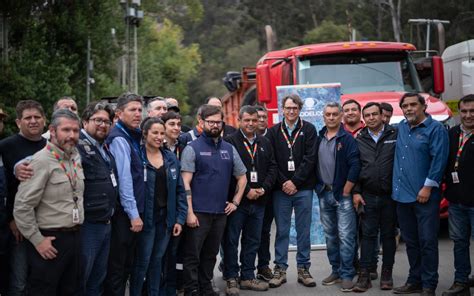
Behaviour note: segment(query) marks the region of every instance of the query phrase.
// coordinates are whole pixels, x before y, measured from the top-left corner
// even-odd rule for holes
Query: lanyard
[[[458,149],[456,154],[456,158],[454,168],[456,171],[459,165],[459,160],[462,153],[463,149],[465,145],[472,135],[472,133],[468,133],[465,137],[463,131],[461,131],[459,136],[459,140]]]
[[[68,179],[73,190],[73,197],[75,204],[77,201],[77,197],[75,196],[76,192],[77,178],[77,164],[74,159],[72,159],[73,171],[73,175],[71,176],[66,167],[63,160],[59,154],[58,154],[48,143],[47,148],[54,157],[55,157],[63,171],[64,171]]]
[[[253,151],[252,153],[251,146],[247,143],[248,142],[244,140],[244,142],[243,142],[246,149],[246,150],[251,158],[251,163],[253,172],[255,169],[255,158],[257,150],[257,143],[255,142],[253,146]]]
[[[290,160],[294,159],[293,158],[293,152],[292,150],[295,143],[303,127],[303,121],[301,121],[301,126],[300,128],[295,135],[291,141],[290,137],[289,139],[283,128],[283,126],[284,122],[281,122],[280,129],[281,127],[281,131],[288,145],[288,147],[290,150]]]

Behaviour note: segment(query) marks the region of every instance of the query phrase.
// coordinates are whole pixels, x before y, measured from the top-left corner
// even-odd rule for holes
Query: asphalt
[[[278,288],[272,289],[265,292],[257,292],[241,290],[239,294],[243,296],[248,295],[302,295],[346,295],[351,293],[345,293],[340,291],[340,285],[324,286],[321,284],[321,280],[330,274],[331,269],[326,254],[326,250],[316,250],[311,252],[311,260],[312,264],[310,271],[317,282],[317,287],[309,288],[303,286],[297,282],[296,262],[295,258],[296,252],[290,250],[289,257],[289,267],[287,271],[287,283]],[[435,294],[439,295],[450,287],[452,283],[454,275],[453,242],[448,238],[448,232],[447,221],[442,221],[440,229],[439,240],[439,283]],[[405,283],[409,268],[408,260],[406,254],[405,245],[402,241],[397,249],[393,273],[394,285],[399,286]],[[373,287],[360,295],[395,295],[390,291],[383,291],[379,289],[379,279],[372,283]],[[225,281],[222,280],[221,274],[216,267],[214,280],[216,285],[221,291],[221,295],[225,295]],[[471,288],[471,295],[474,295],[474,288]],[[471,248],[471,258],[474,254]],[[379,262],[382,259],[380,255]]]

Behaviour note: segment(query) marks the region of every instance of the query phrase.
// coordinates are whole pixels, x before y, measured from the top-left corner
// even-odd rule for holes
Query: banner
[[[302,99],[304,104],[300,113],[301,118],[313,124],[318,132],[324,127],[323,113],[323,109],[326,104],[330,102],[336,102],[340,103],[340,83],[332,84],[317,84],[299,85],[277,86],[278,104],[278,123],[283,119],[282,99],[288,95],[292,94],[296,94]],[[317,196],[314,192],[313,199],[313,208],[311,228],[311,241],[312,249],[316,249],[325,248],[325,235],[320,220],[319,201]],[[293,212],[290,231],[290,250],[296,250],[297,241],[294,216]]]

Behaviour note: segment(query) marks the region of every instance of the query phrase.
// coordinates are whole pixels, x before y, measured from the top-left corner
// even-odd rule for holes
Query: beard
[[[213,128],[209,130],[204,130],[205,135],[208,137],[215,138],[219,137],[221,133],[221,129],[217,128]]]

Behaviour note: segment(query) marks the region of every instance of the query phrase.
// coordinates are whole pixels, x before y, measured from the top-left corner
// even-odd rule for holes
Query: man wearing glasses
[[[87,295],[101,295],[103,282],[107,271],[111,234],[111,219],[114,212],[118,194],[117,171],[114,158],[104,143],[109,133],[114,114],[111,106],[103,103],[93,102],[86,107],[82,115],[82,122],[83,126],[77,147],[81,157],[85,177],[84,206],[85,218],[81,228],[82,270],[83,278],[81,282],[82,291]]]
[[[316,161],[315,144],[317,137],[315,127],[309,122],[302,120],[299,116],[303,103],[299,96],[294,93],[285,97],[282,101],[284,119],[281,123],[273,126],[269,131],[269,138],[272,143],[278,168],[277,184],[273,196],[274,211],[277,230],[275,242],[275,265],[273,277],[269,282],[270,288],[276,288],[286,282],[286,270],[288,266],[288,259],[289,237],[292,213],[294,208],[297,237],[297,254],[298,282],[309,287],[315,287],[316,283],[309,272],[311,247],[310,238],[310,227],[311,223],[313,190],[316,183],[316,177],[314,173],[315,161]]]
[[[184,261],[184,268],[183,272],[185,295],[218,295],[213,289],[211,281],[213,276],[213,271],[226,224],[227,216],[236,210],[239,205],[247,183],[245,166],[235,148],[227,142],[222,140],[221,135],[223,124],[223,112],[218,106],[204,105],[201,109],[199,124],[203,131],[200,137],[193,141],[184,149],[181,160],[183,181],[185,186],[188,204],[188,209]],[[230,182],[232,175],[237,179],[237,187],[232,199],[228,201],[228,194]]]

